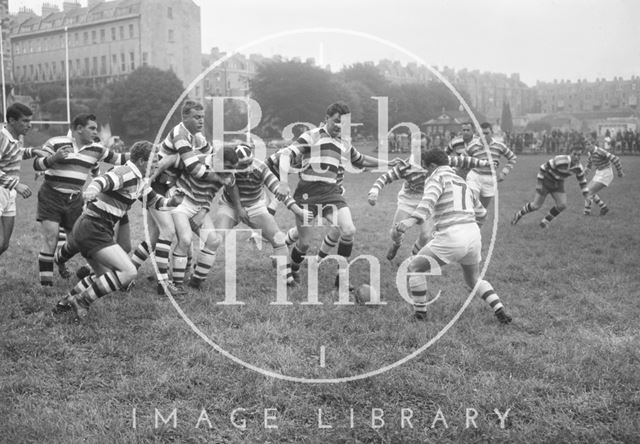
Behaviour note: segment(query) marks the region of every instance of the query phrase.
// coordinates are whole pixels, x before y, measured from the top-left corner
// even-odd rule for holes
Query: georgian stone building
[[[56,5],[43,4],[41,15],[25,9],[11,16],[10,43],[13,82],[39,84],[64,80],[66,71],[65,40],[68,40],[68,67],[71,81],[85,80],[96,86],[126,75],[140,66],[145,65],[174,71],[186,87],[201,71],[201,32],[200,9],[192,0],[89,0],[86,8],[75,2],[65,2],[61,11]],[[199,85],[194,91],[194,96],[201,97],[202,91]]]

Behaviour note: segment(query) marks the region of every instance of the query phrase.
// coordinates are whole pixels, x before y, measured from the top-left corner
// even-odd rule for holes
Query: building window
[[[96,30],[92,30],[92,42],[93,44],[97,43],[97,34]]]
[[[89,59],[87,56],[84,60],[84,70],[83,74],[86,76],[88,76],[90,72]]]
[[[102,75],[106,75],[107,73],[107,59],[106,55],[104,55],[100,57],[102,58],[101,59],[100,74]]]
[[[98,72],[98,60],[97,56],[94,56],[92,59],[92,70],[91,74],[95,76]]]
[[[118,72],[118,68],[117,66],[118,64],[117,59],[117,55],[113,54],[112,57],[112,71],[113,73],[117,73]]]
[[[100,29],[100,40],[101,42],[105,42],[106,40],[106,30],[104,29]]]
[[[121,72],[126,72],[125,54],[123,53],[121,53]]]
[[[170,43],[174,42],[174,31],[171,29],[169,29],[168,32],[168,40]]]
[[[130,38],[134,38],[134,26],[133,24],[129,24],[129,36]]]
[[[167,18],[172,19],[173,19],[173,14],[172,7],[168,7],[167,12]]]
[[[143,66],[147,66],[148,62],[148,54],[147,52],[143,52],[142,55],[142,62]]]
[[[120,39],[123,40],[125,39],[124,28],[125,27],[121,26],[119,28]]]
[[[130,67],[131,71],[135,70],[135,56],[134,52],[130,52]]]
[[[112,27],[111,30],[111,37],[112,41],[115,41],[116,39],[116,31],[115,27]]]
[[[86,32],[83,32],[84,44],[87,45],[89,44],[89,36],[88,31],[84,31]]]

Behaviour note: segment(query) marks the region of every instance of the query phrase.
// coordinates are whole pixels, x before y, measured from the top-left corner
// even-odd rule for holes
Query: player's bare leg
[[[206,278],[216,260],[217,251],[222,241],[222,237],[214,227],[213,221],[207,215],[204,219],[199,232],[200,242],[200,250],[195,260],[195,265],[193,274],[190,279],[188,285],[193,288],[199,289]],[[232,225],[230,227],[234,226],[235,222],[231,220]]]
[[[0,216],[0,256],[8,249],[14,226],[15,220],[15,216]]]
[[[95,253],[89,262],[96,274],[83,279],[69,292],[65,298],[66,303],[73,307],[78,318],[82,319],[87,316],[90,305],[99,298],[118,290],[126,288],[135,278],[138,273],[127,253],[117,244],[102,249]]]
[[[390,260],[394,259],[401,245],[404,238],[404,233],[401,233],[395,229],[396,224],[401,221],[407,218],[412,214],[400,208],[397,208],[395,213],[389,233],[392,242],[390,247],[387,252],[386,256],[387,260],[392,261]]]
[[[432,272],[433,263],[442,266],[446,264],[436,254],[432,252],[427,245],[419,251],[417,255],[413,257],[408,267],[408,286],[413,302],[415,318],[419,320],[425,320],[426,318],[428,301],[431,299],[427,287],[427,273]]]
[[[607,214],[609,210],[604,202],[598,194],[602,189],[606,188],[606,185],[600,182],[595,181],[591,181],[588,186],[588,193],[585,198],[584,215],[591,215],[591,206],[594,201],[600,208],[600,214],[603,215]]]
[[[354,224],[350,209],[350,208],[346,206],[341,208],[337,212],[337,225],[340,231],[340,238],[337,251],[338,255],[343,257],[348,260],[351,255],[353,247],[353,243],[356,232],[356,228]],[[339,290],[340,278],[340,272],[336,275],[334,287]],[[350,285],[349,288],[351,290]]]
[[[550,209],[548,214],[541,220],[540,225],[543,228],[547,228],[550,222],[562,212],[566,209],[567,205],[567,198],[566,193],[562,192],[552,192],[551,195],[555,202],[555,206]]]

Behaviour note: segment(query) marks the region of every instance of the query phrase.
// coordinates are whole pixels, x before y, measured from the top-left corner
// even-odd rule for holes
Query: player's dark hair
[[[230,164],[235,165],[238,163],[238,156],[236,152],[234,147],[233,147],[228,146],[223,148],[223,162]]]
[[[337,113],[340,115],[350,114],[350,110],[347,104],[343,102],[335,102],[330,105],[327,109],[326,114],[328,116],[332,116]]]
[[[479,126],[483,129],[489,129],[493,131],[492,125],[488,122],[484,122]]]
[[[429,149],[422,152],[422,157],[421,162],[423,167],[426,167],[431,164],[435,164],[439,166],[445,165],[449,165],[449,159],[446,153],[440,149],[435,148],[433,149]]]
[[[192,109],[193,110],[201,111],[204,109],[201,103],[192,100],[188,100],[186,101],[185,101],[182,107],[181,112],[182,117],[185,117],[189,115]]]
[[[579,142],[574,142],[572,146],[570,147],[568,151],[569,153],[576,152],[576,151],[583,152],[585,148],[585,146],[584,142],[578,141]]]
[[[97,123],[97,119],[94,114],[86,113],[80,113],[73,118],[72,123],[72,130],[76,130],[78,126],[82,126],[83,127],[88,125],[89,121],[96,121]]]
[[[473,130],[474,124],[470,121],[466,121],[461,123],[461,126],[471,126]]]
[[[32,110],[27,106],[21,103],[17,102],[9,106],[6,110],[6,123],[10,119],[18,120],[22,117],[28,117],[33,115]]]
[[[138,141],[133,144],[130,150],[130,158],[131,162],[135,163],[141,160],[148,161],[153,151],[153,145],[151,142],[144,140]]]

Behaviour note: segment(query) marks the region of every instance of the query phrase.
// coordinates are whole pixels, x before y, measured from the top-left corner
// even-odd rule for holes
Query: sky
[[[518,73],[525,83],[532,86],[538,81],[569,80],[622,77],[627,78],[640,74],[640,34],[637,30],[637,21],[640,16],[640,0],[378,0],[326,0],[319,2],[295,0],[192,0],[201,7],[202,27],[202,53],[208,53],[213,46],[229,53],[243,47],[243,54],[257,53],[267,56],[278,54],[288,57],[313,58],[334,70],[356,62],[390,59],[403,62],[414,61],[432,66],[506,73]],[[23,5],[40,12],[41,0],[9,0],[10,11],[15,12]],[[49,0],[61,6],[63,0]],[[259,39],[261,43],[249,45]]]

